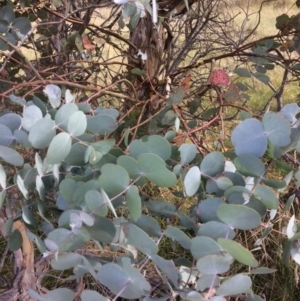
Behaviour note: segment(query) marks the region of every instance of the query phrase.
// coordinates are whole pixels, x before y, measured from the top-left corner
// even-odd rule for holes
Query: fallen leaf
[[[84,49],[88,50],[89,51],[93,51],[95,48],[96,47],[92,44],[91,43],[87,36],[83,36],[85,37],[82,37],[82,42]]]

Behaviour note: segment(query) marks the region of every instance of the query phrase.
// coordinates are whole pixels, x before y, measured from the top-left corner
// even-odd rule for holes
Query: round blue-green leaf
[[[6,173],[4,168],[0,163],[0,188],[1,186],[4,190],[6,187],[6,177],[7,179]]]
[[[156,185],[162,187],[170,187],[175,186],[177,182],[177,178],[176,177],[173,173],[166,168],[165,163],[160,157],[154,154],[146,153],[147,154],[142,154],[139,156],[137,161],[142,174],[149,180]]]
[[[224,204],[224,201],[220,198],[210,198],[200,202],[197,209],[197,214],[200,218],[201,222],[204,223],[211,221],[220,221],[220,220],[217,215],[217,212],[218,208]]]
[[[0,124],[0,134],[1,132],[0,139],[0,145],[7,146],[9,146],[14,140],[14,134],[13,136],[12,132],[7,126]]]
[[[26,108],[24,112],[23,111],[22,126],[23,126],[25,130],[30,131],[31,127],[39,120],[43,118],[43,116],[42,112],[37,106],[33,105],[26,107]]]
[[[69,119],[72,115],[78,111],[78,108],[76,104],[72,103],[67,103],[69,104],[64,104],[64,105],[60,107],[55,116],[55,124],[61,129],[65,131],[69,130],[68,129],[68,123]]]
[[[151,256],[150,256],[152,260],[156,265],[170,280],[177,289],[181,280],[181,275],[178,269],[175,265],[173,261],[174,260],[167,260],[163,258],[156,254],[151,254]]]
[[[51,266],[53,269],[60,270],[66,270],[72,268],[81,263],[83,256],[77,253],[74,253],[70,252],[66,254],[62,254],[57,256],[51,260]]]
[[[101,174],[99,178],[100,185],[105,191],[109,193],[118,194],[125,190],[128,187],[130,180],[129,176],[127,172],[123,167],[113,164],[108,163],[108,164],[103,165],[101,169]]]
[[[222,248],[224,250],[230,255],[238,261],[243,264],[247,265],[251,267],[257,267],[258,263],[251,252],[240,244],[230,239],[221,238],[217,239],[218,243]]]
[[[220,206],[217,211],[217,215],[220,220],[230,226],[236,229],[247,230],[253,229],[258,227],[259,226],[261,222],[261,218],[257,211],[254,210],[243,205],[225,204],[221,206]]]
[[[238,157],[234,159],[234,164],[237,169],[241,174],[245,176],[258,177],[262,177],[265,172],[265,168],[264,164],[260,159],[253,155],[249,154],[243,154]]]
[[[208,275],[214,275],[221,274],[227,272],[230,268],[230,262],[224,257],[220,255],[208,255],[206,256],[201,258],[197,261],[197,265],[196,265],[201,274]]]
[[[113,132],[117,129],[118,125],[115,118],[109,115],[99,114],[101,115],[97,115],[90,117],[87,118],[87,130],[94,134],[102,135],[109,134]]]
[[[106,203],[103,198],[101,193],[99,191],[95,190],[89,190],[85,195],[85,201],[88,208],[93,214],[100,216],[106,216],[108,212],[108,208]]]
[[[219,189],[224,190],[228,189],[228,188],[233,186],[233,184],[231,180],[229,178],[224,176],[221,176],[216,179],[216,183]]]
[[[124,156],[126,155],[118,157],[117,162],[117,164],[123,167],[127,171],[129,175],[132,180],[135,180],[139,178],[140,179],[136,182],[135,183],[137,186],[142,185],[146,182],[145,178],[143,177],[140,178],[141,174],[141,172],[138,164],[136,160],[133,158],[129,156]]]
[[[208,176],[212,177],[224,171],[225,163],[225,158],[223,154],[219,152],[212,152],[210,153],[204,157],[200,165],[200,170],[202,175],[204,176]]]
[[[170,143],[166,139],[162,137],[157,135],[152,135],[154,136],[149,136],[146,141],[145,141],[141,139],[132,141],[129,146],[130,155],[134,158],[136,159],[142,154],[149,153],[154,154],[161,158],[165,160],[169,159],[171,155],[171,148]]]
[[[191,252],[194,258],[198,260],[199,259],[208,255],[219,255],[223,252],[221,248],[216,241],[208,237],[203,236],[199,236],[194,238],[191,241]]]
[[[131,221],[135,224],[149,235],[152,236],[156,237],[160,237],[161,235],[161,228],[158,222],[152,217],[148,215],[143,215],[143,213],[137,221]]]
[[[48,147],[55,135],[56,130],[54,121],[51,119],[49,115],[48,115],[42,119],[38,120],[31,128],[30,132],[29,133],[29,140],[34,148],[41,149]]]
[[[4,20],[8,22],[9,23],[11,23],[15,18],[15,14],[13,9],[9,6],[3,6],[1,10],[0,11],[0,20]]]
[[[186,175],[184,179],[184,185],[187,196],[193,196],[197,191],[200,185],[201,181],[201,173],[198,167],[196,166],[192,166],[194,167],[190,168]]]
[[[0,118],[0,124],[2,124],[8,127],[12,132],[20,128],[21,122],[22,120],[20,116],[14,113],[9,113],[2,115]]]
[[[60,133],[54,137],[49,146],[47,153],[47,157],[48,163],[53,165],[54,164],[61,163],[68,155],[71,149],[72,141],[70,134],[63,132],[64,133]]]
[[[9,248],[13,251],[17,251],[22,245],[23,241],[22,236],[19,230],[17,229],[15,229],[12,234],[11,234],[9,238],[8,243]]]
[[[263,299],[259,296],[254,294],[252,295],[248,295],[245,301],[265,301],[265,299]]]
[[[50,103],[53,108],[56,108],[60,106],[61,102],[61,89],[57,86],[53,84],[48,84],[43,91],[48,97]]]
[[[269,112],[264,115],[262,122],[264,128],[267,136],[270,141],[275,145],[281,147],[288,145],[291,141],[290,137],[291,133],[291,129],[289,121],[281,114],[279,113]]]
[[[268,187],[267,186],[257,185],[254,190],[254,194],[267,208],[272,209],[277,209],[279,205],[279,201],[277,196],[276,195],[273,190],[272,190]]]
[[[169,202],[162,200],[148,200],[144,202],[144,204],[149,211],[150,211],[153,216],[160,216],[168,218],[173,217],[177,210],[176,206],[173,204]]]
[[[135,247],[144,254],[149,255],[153,253],[156,254],[158,251],[158,247],[152,239],[142,230],[135,225],[130,223],[123,226],[123,230],[127,239],[127,243],[134,246]]]
[[[220,296],[229,296],[238,295],[244,293],[245,293],[251,288],[252,282],[250,277],[249,276],[245,276],[241,274],[238,274],[224,281],[218,289],[217,288],[216,294]]]
[[[80,295],[82,301],[108,301],[110,300],[106,298],[101,295],[97,292],[93,290],[85,290],[81,293],[81,297]]]
[[[218,276],[212,275],[201,275],[198,280],[197,283],[196,290],[201,291],[203,291],[210,288],[211,287],[215,287],[219,285],[220,283],[220,279]]]
[[[136,221],[140,218],[142,209],[142,205],[140,195],[137,186],[133,185],[126,191],[126,199],[127,203],[131,218],[135,221]]]
[[[277,272],[277,270],[276,269],[272,269],[265,267],[257,267],[259,268],[252,269],[249,273],[250,275],[265,274],[269,274]]]
[[[94,219],[94,224],[92,227],[88,227],[87,230],[93,239],[94,239],[102,243],[106,243],[109,244],[112,242],[114,238],[116,233],[116,229],[114,225],[109,219],[102,217],[98,217]]]
[[[32,147],[31,142],[30,144],[28,137],[29,139],[29,135],[25,132],[22,130],[15,130],[14,133],[14,137],[17,143],[18,143],[24,147],[26,148],[30,148]]]
[[[195,158],[197,151],[196,145],[192,144],[185,144],[187,143],[183,144],[179,147],[180,154],[181,152],[181,158],[180,163],[184,165],[189,163]]]
[[[231,136],[231,140],[235,148],[235,152],[237,155],[246,154],[251,154],[257,157],[261,157],[265,153],[267,149],[267,138],[263,127],[261,122],[254,118],[250,118],[241,122],[233,131]]]
[[[166,236],[176,241],[184,248],[189,250],[191,247],[191,239],[182,231],[176,227],[170,226],[170,224],[164,232],[163,232],[165,236]]]
[[[17,29],[22,35],[26,35],[31,29],[31,24],[28,18],[24,17],[20,17],[15,19],[14,20],[12,23],[13,28]]]
[[[232,228],[225,224],[220,222],[214,221],[210,221],[201,225],[199,230],[198,231],[198,236],[206,236],[216,240],[219,238],[227,238],[232,239],[234,238],[236,233],[235,232]]]
[[[68,126],[68,131],[72,136],[76,136],[76,137],[81,135],[85,132],[87,125],[87,119],[85,114],[81,111],[78,111],[71,115],[70,119],[69,117]]]
[[[23,157],[16,151],[10,148],[3,146],[0,145],[0,158],[1,158],[6,162],[15,166],[22,166],[24,163]]]
[[[45,300],[48,301],[54,301],[52,300],[59,301],[73,301],[75,297],[75,292],[67,288],[60,288],[50,291],[48,291],[44,296]]]
[[[100,268],[97,274],[97,277],[101,284],[105,285],[107,287],[115,294],[119,294],[119,296],[128,299],[137,299],[141,297],[141,296],[145,294],[144,290],[138,284],[137,278],[132,279],[120,266],[114,263],[108,263]],[[142,275],[140,273],[140,278],[144,279]]]

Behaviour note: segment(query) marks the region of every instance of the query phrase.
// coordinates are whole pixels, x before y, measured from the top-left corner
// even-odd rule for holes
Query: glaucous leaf
[[[50,103],[53,108],[56,108],[60,106],[61,102],[61,89],[57,86],[53,84],[48,84],[50,85],[46,85],[45,89],[43,91],[48,97]]]
[[[279,205],[279,201],[278,198],[274,192],[274,191],[269,188],[269,187],[261,185],[257,185],[254,190],[254,194],[267,208],[272,209],[277,209]]]
[[[47,159],[49,164],[56,164],[60,163],[66,158],[69,153],[71,149],[72,141],[70,134],[63,132],[55,136],[51,142],[48,149],[47,154]]]
[[[54,301],[52,300],[59,301],[73,301],[75,297],[75,291],[74,293],[71,289],[65,288],[58,288],[51,291],[48,291],[44,296],[45,300],[48,301]]]
[[[123,225],[123,230],[127,239],[128,244],[132,245],[138,249],[138,250],[147,255],[154,254],[158,253],[158,247],[152,239],[142,230],[135,225],[130,223]]]
[[[148,153],[144,153],[139,156],[137,161],[140,169],[143,175],[149,180],[156,185],[162,187],[170,187],[175,186],[176,182],[177,184],[177,179],[175,175],[170,171],[166,168],[165,163],[160,157],[154,154]]]
[[[57,256],[51,260],[51,267],[54,269],[62,271],[63,270],[67,270],[74,267],[79,264],[81,263],[83,256],[77,253],[68,252],[67,254],[62,254]]]
[[[201,174],[200,169],[196,166],[194,166],[190,168],[186,175],[184,179],[184,186],[187,196],[193,196],[197,191],[200,185],[201,181]]]
[[[142,205],[139,191],[137,187],[138,186],[132,185],[126,192],[126,199],[130,215],[133,220],[136,221],[140,218],[142,209]]]
[[[181,145],[178,150],[180,151],[181,157],[180,163],[184,165],[184,164],[188,164],[195,158],[197,151],[196,145],[192,144],[187,144],[185,143]]]
[[[55,123],[57,126],[59,128],[65,131],[68,131],[68,125],[69,119],[74,113],[78,112],[78,107],[77,105],[73,103],[68,103],[70,104],[64,104],[64,105],[60,107],[55,116]]]
[[[267,136],[270,141],[275,145],[281,147],[288,145],[291,141],[290,137],[291,133],[291,129],[289,121],[281,114],[279,113],[269,112],[264,115],[262,122],[264,128]]]
[[[218,208],[224,204],[224,201],[220,198],[210,198],[200,202],[200,204],[199,204],[196,212],[198,216],[199,216],[202,223],[205,223],[211,221],[220,221],[220,220],[217,215]]]
[[[229,296],[241,294],[246,292],[251,288],[252,282],[250,277],[249,276],[245,276],[241,274],[238,274],[222,282],[221,286],[217,289],[216,294],[220,296]]]
[[[85,131],[87,127],[87,119],[85,114],[81,111],[76,111],[78,112],[73,113],[69,119],[68,122],[68,130],[69,134],[76,137],[82,135]]]
[[[4,190],[6,187],[6,173],[4,168],[0,163],[0,185]]]
[[[251,267],[257,267],[258,263],[251,252],[240,244],[230,239],[223,238],[219,238],[217,241],[220,246],[224,250],[235,259],[241,263],[247,265]]]
[[[115,118],[109,115],[99,114],[101,115],[97,115],[90,117],[87,118],[87,130],[94,134],[102,135],[109,134],[113,132],[117,129],[118,125]]]
[[[23,241],[22,236],[19,230],[17,229],[16,228],[10,236],[8,240],[8,245],[11,251],[17,251],[22,245]]]
[[[221,206],[220,206],[217,211],[217,215],[220,220],[230,226],[236,229],[247,230],[253,229],[259,226],[261,222],[261,218],[259,214],[254,210],[243,205],[225,204]]]
[[[172,226],[168,225],[166,230],[163,233],[163,234],[171,239],[176,241],[184,248],[188,250],[191,248],[191,240],[184,232],[177,228]]]
[[[216,240],[219,238],[227,238],[232,239],[234,238],[236,234],[234,230],[232,228],[225,224],[217,221],[210,221],[201,225],[198,231],[198,236],[206,236]]]
[[[33,105],[26,107],[23,113],[22,124],[25,130],[30,131],[31,127],[39,120],[43,118],[43,116],[42,112],[37,106]]]
[[[1,158],[6,162],[15,166],[22,166],[24,163],[23,157],[16,151],[10,148],[0,145],[0,158]]]
[[[221,274],[227,272],[230,268],[230,261],[227,260],[224,256],[218,255],[208,255],[201,258],[197,261],[197,268],[200,272],[201,274],[208,275],[214,275]]]
[[[107,215],[108,211],[107,205],[104,200],[101,193],[99,191],[95,190],[89,190],[85,195],[85,201],[88,208],[91,212],[92,213],[99,216],[103,216],[103,217]]]
[[[39,149],[43,149],[47,147],[48,147],[55,135],[56,130],[54,121],[51,119],[49,115],[48,115],[42,119],[38,120],[31,128],[30,132],[29,133],[29,140],[34,148]]]
[[[194,237],[191,241],[191,252],[194,258],[198,260],[199,259],[208,255],[219,255],[223,252],[221,248],[216,241],[208,237],[202,236],[197,236],[199,237]]]
[[[253,155],[249,154],[243,154],[234,159],[234,163],[237,169],[241,174],[245,176],[258,177],[262,177],[265,172],[265,166],[263,162],[260,159]]]
[[[81,301],[108,301],[110,300],[106,298],[101,295],[97,292],[93,290],[83,290],[80,296],[81,297]]]
[[[0,124],[0,130],[1,134],[0,139],[0,145],[6,146],[10,146],[10,145],[14,140],[14,134],[13,136],[12,132],[7,126]]]
[[[154,154],[161,158],[161,159],[166,160],[170,158],[171,154],[171,147],[169,141],[164,138],[160,136],[156,135],[153,135],[146,138],[145,142],[144,139],[136,140],[132,141],[129,146],[129,151],[131,156],[136,159],[142,154]]]
[[[132,223],[133,223],[148,234],[148,235],[156,237],[160,237],[162,232],[159,223],[152,217],[151,216],[142,214],[138,220],[136,221],[132,221]]]
[[[233,131],[231,136],[231,140],[235,148],[235,152],[238,156],[244,154],[252,154],[253,156],[260,157],[266,152],[267,148],[267,138],[265,134],[265,131],[261,122],[254,118],[250,118],[241,122]]]
[[[208,176],[212,177],[217,175],[218,174],[223,172],[225,167],[225,158],[223,154],[219,152],[212,152],[210,153],[204,157],[200,165],[200,170],[202,175],[204,176]]]

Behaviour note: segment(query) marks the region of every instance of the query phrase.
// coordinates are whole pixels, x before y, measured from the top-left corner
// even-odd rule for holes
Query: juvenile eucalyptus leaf
[[[1,158],[6,162],[15,166],[21,166],[24,164],[24,160],[22,156],[16,151],[10,148],[3,146],[0,145],[0,158]]]
[[[152,217],[151,216],[142,214],[138,220],[136,221],[132,221],[132,223],[136,224],[136,225],[148,234],[148,235],[156,237],[160,237],[162,232],[159,223]]]
[[[218,198],[210,198],[203,201],[199,204],[196,212],[203,224],[204,223],[211,221],[220,221],[220,220],[217,215],[218,208],[224,204],[224,202],[222,199]]]
[[[99,114],[101,115],[97,115],[87,118],[87,130],[94,134],[102,135],[109,134],[113,132],[117,129],[118,125],[115,118],[109,115]]]
[[[136,221],[140,218],[141,214],[142,206],[140,195],[137,186],[133,185],[126,191],[126,199],[127,203],[131,218],[135,221]]]
[[[45,300],[48,301],[54,301],[52,300],[59,301],[73,301],[75,297],[75,291],[74,293],[71,289],[65,288],[58,288],[47,292],[44,296]]]
[[[259,214],[254,210],[245,206],[241,205],[227,204],[223,204],[225,205],[220,206],[217,211],[217,215],[220,220],[230,226],[236,229],[246,230],[253,229],[259,226],[261,222],[261,218]]]
[[[261,185],[257,185],[254,190],[254,194],[257,198],[261,200],[261,201],[267,208],[272,209],[277,209],[279,205],[279,201],[277,196],[276,195],[269,187]]]
[[[6,190],[2,190],[1,192],[0,190],[0,210],[1,210],[5,202],[6,198]]]
[[[278,270],[274,269],[272,269],[265,267],[257,267],[259,268],[252,269],[249,273],[250,275],[263,274],[269,274],[274,273]]]
[[[181,279],[181,275],[178,269],[176,268],[174,263],[173,260],[166,260],[163,258],[155,254],[152,254],[151,257],[152,260],[157,266],[171,281],[173,285],[177,288],[179,287],[179,284]]]
[[[180,163],[184,165],[184,164],[188,164],[195,158],[197,150],[196,145],[192,144],[182,144],[179,148],[179,150],[181,154],[181,159]]]
[[[79,264],[82,260],[82,258],[83,256],[77,253],[74,253],[70,252],[66,254],[59,255],[51,260],[51,265],[53,269],[60,270],[66,270],[74,267]]]
[[[148,137],[146,141],[141,140],[135,140],[130,143],[129,148],[130,154],[133,158],[138,159],[138,157],[142,154],[148,153],[149,154],[154,154],[165,160],[169,159],[171,155],[171,147],[169,142],[164,138],[160,136],[156,135],[153,135]]]
[[[265,131],[261,122],[254,118],[250,118],[241,122],[233,131],[231,135],[231,140],[235,148],[235,152],[238,156],[244,154],[250,154],[257,157],[261,157],[265,153],[267,149],[267,138],[265,134]]]
[[[78,112],[78,107],[76,104],[72,103],[67,103],[69,104],[64,104],[64,105],[60,107],[55,116],[55,124],[61,129],[65,131],[68,131],[68,123],[70,118],[74,113]]]
[[[250,277],[249,276],[245,276],[241,274],[237,274],[221,283],[221,285],[217,290],[216,294],[220,296],[230,296],[245,293],[251,288],[252,282]]]
[[[165,236],[166,236],[176,241],[184,248],[189,250],[191,247],[191,239],[183,232],[179,229],[175,227],[169,225],[165,231],[163,232]]]
[[[168,218],[169,217],[173,217],[176,212],[176,208],[174,204],[168,202],[163,200],[148,200],[144,202],[144,204],[151,213],[152,215],[156,216],[160,216]]]
[[[275,145],[281,147],[288,145],[291,141],[290,137],[291,133],[291,128],[288,120],[281,114],[279,113],[269,112],[264,115],[262,122],[264,128],[266,132],[266,134],[269,140]]]
[[[212,287],[215,287],[219,285],[220,283],[220,279],[218,276],[212,275],[201,275],[197,281],[196,290],[203,291]]]
[[[206,236],[216,240],[219,238],[227,238],[232,239],[234,238],[236,234],[232,228],[225,224],[217,221],[210,221],[201,225],[199,230],[198,231],[198,236]]]
[[[23,241],[22,236],[19,230],[17,229],[16,228],[10,236],[8,241],[8,245],[12,252],[13,251],[17,251],[22,245]]]
[[[212,255],[214,254],[219,255],[223,252],[221,248],[216,241],[208,237],[201,236],[199,237],[194,237],[191,241],[191,252],[194,258],[198,260],[199,259],[208,255]]]
[[[0,118],[0,124],[4,125],[9,128],[12,132],[20,128],[22,119],[21,118],[20,116],[14,113],[9,113],[2,115]]]
[[[55,124],[53,120],[51,119],[49,115],[48,115],[42,119],[38,120],[31,128],[29,134],[29,140],[34,148],[41,149],[48,147],[55,135],[56,130],[55,129]]]
[[[120,193],[126,189],[128,187],[130,179],[128,174],[126,170],[122,167],[114,164],[105,164],[101,169],[101,174],[99,178],[99,182],[101,187],[108,193],[112,193],[116,195]]]
[[[218,174],[223,172],[225,167],[225,158],[223,154],[219,152],[212,152],[210,153],[204,157],[200,165],[200,170],[202,175],[205,176],[205,175],[210,176],[215,176]]]
[[[72,140],[71,136],[67,133],[62,132],[64,133],[60,133],[54,137],[49,146],[47,153],[47,159],[49,164],[55,164],[60,163],[66,158],[70,151],[71,150]]]
[[[95,190],[89,190],[85,195],[85,201],[87,206],[91,212],[92,213],[99,216],[103,216],[103,217],[107,215],[108,211],[107,205],[103,198],[101,193],[99,191]]]
[[[101,295],[97,292],[93,290],[83,290],[80,297],[82,301],[109,301],[109,300]]]
[[[29,195],[29,193],[26,187],[25,186],[23,179],[18,175],[17,178],[17,183],[18,187],[23,195],[25,199],[28,199]]]
[[[158,247],[152,239],[142,230],[135,225],[130,223],[123,226],[123,230],[127,239],[128,244],[132,245],[138,249],[138,250],[147,255],[154,254],[158,253]]]
[[[224,257],[220,255],[208,255],[201,258],[197,261],[197,268],[200,272],[201,274],[208,275],[213,275],[222,274],[226,272],[230,269],[230,262]]]
[[[48,97],[50,103],[53,108],[56,108],[60,106],[61,102],[61,89],[57,86],[53,84],[48,84],[43,91]]]
[[[4,190],[6,187],[6,173],[4,168],[0,163],[0,185]]]
[[[137,283],[138,282],[136,276],[134,279],[127,274],[120,266],[114,263],[108,263],[101,267],[97,273],[97,277],[101,284],[106,286],[115,294],[120,294],[120,298],[121,297],[129,299],[131,298],[136,299],[141,297],[144,293],[143,287],[138,286]],[[143,279],[142,275],[139,277]]]
[[[141,171],[144,176],[153,183],[158,186],[163,187],[171,187],[176,185],[177,179],[175,175],[165,167],[165,162],[158,156],[154,154],[146,153],[145,154],[141,154],[138,158],[138,164]]]
[[[73,113],[69,119],[68,124],[68,130],[69,134],[76,137],[82,135],[85,131],[87,127],[87,121],[86,116],[82,111],[78,111],[74,113]]]
[[[245,248],[240,244],[230,239],[224,238],[219,238],[217,241],[221,248],[234,258],[241,263],[242,263],[251,267],[257,267],[258,263],[251,252]]]
[[[196,166],[192,166],[194,167],[190,168],[186,175],[184,179],[184,185],[187,196],[193,196],[197,191],[200,185],[201,181],[201,173],[198,167]]]
[[[14,19],[12,23],[12,27],[15,29],[16,29],[17,34],[19,31],[22,35],[26,35],[31,29],[31,23],[28,18],[24,17],[19,17],[15,19]]]
[[[10,145],[14,140],[14,134],[13,136],[12,132],[7,126],[0,124],[0,130],[1,134],[0,139],[0,145],[6,146],[9,147]]]
[[[33,105],[26,107],[23,113],[22,124],[25,130],[30,131],[31,127],[39,120],[43,118],[43,116],[42,112],[37,106]]]
[[[32,146],[29,140],[29,135],[25,132],[22,130],[15,130],[13,134],[16,141],[18,143],[22,146],[26,148],[31,148]]]
[[[234,163],[237,169],[242,175],[256,177],[262,177],[265,171],[265,166],[261,160],[255,156],[254,156],[250,154],[243,154],[234,159]]]
[[[33,214],[29,209],[27,206],[22,206],[22,217],[23,219],[26,223],[31,225],[35,227],[36,229],[37,225],[36,220]]]
[[[93,239],[101,243],[105,243],[109,244],[112,243],[116,233],[116,229],[113,223],[108,219],[104,217],[97,217],[94,219],[94,223],[92,227],[88,227],[87,230],[91,237]]]

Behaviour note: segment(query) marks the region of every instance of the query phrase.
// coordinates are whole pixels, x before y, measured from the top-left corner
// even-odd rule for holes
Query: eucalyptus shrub
[[[22,247],[22,235],[12,222],[20,218],[17,212],[22,212],[22,219],[28,229],[27,235],[35,244],[44,257],[51,256],[51,268],[62,271],[72,269],[74,274],[67,279],[76,279],[88,273],[98,282],[105,286],[116,296],[128,299],[152,300],[150,283],[146,280],[148,262],[152,261],[171,294],[178,295],[185,300],[224,300],[228,296],[244,294],[247,300],[262,300],[258,295],[254,295],[251,289],[251,275],[272,273],[276,271],[260,265],[252,252],[234,240],[238,230],[250,230],[261,226],[263,219],[267,225],[257,246],[268,233],[279,206],[278,192],[285,189],[293,177],[294,172],[290,171],[283,180],[269,179],[267,173],[269,165],[276,164],[285,153],[294,150],[299,151],[300,140],[298,114],[300,109],[297,104],[286,105],[279,113],[269,112],[260,120],[248,116],[237,125],[230,136],[235,152],[224,153],[217,151],[211,152],[202,158],[197,152],[195,145],[185,143],[179,146],[172,144],[175,132],[170,129],[165,136],[151,135],[132,140],[129,131],[125,131],[123,142],[116,146],[119,111],[101,107],[93,108],[87,103],[75,103],[70,91],[66,90],[65,103],[61,103],[61,88],[54,85],[47,85],[44,90],[50,102],[46,104],[36,97],[24,103],[22,116],[11,112],[2,113],[0,119],[0,156],[3,163],[0,168],[1,198],[1,208],[10,210],[16,214],[6,220],[4,226],[10,249],[14,251]],[[184,200],[191,197],[196,201],[188,215],[168,201],[142,195],[144,185],[149,184],[164,188],[176,187],[174,194]],[[181,258],[167,260],[157,254],[163,237],[167,238],[189,251],[193,259]],[[292,257],[298,264],[300,254],[298,244],[299,233],[292,217],[286,230],[288,244],[284,247],[285,257]],[[57,288],[42,296],[30,288],[28,294],[37,300],[73,300],[76,293],[67,288]],[[83,246],[91,241],[101,250],[108,247],[114,252],[121,249],[127,253],[114,260],[86,254]],[[107,300],[104,296],[92,290],[83,290],[81,300]],[[249,273],[228,274],[235,261],[249,267]],[[22,195],[17,205],[12,202],[10,194],[16,187]],[[26,150],[34,154],[34,162],[26,160],[20,153]],[[165,218],[168,223],[167,229],[162,229],[155,217]],[[41,231],[47,235],[43,239],[38,235]],[[171,223],[174,217],[178,218],[178,223]],[[286,204],[288,210],[293,198]],[[264,157],[270,159],[266,165]],[[294,175],[299,179],[299,171]],[[50,197],[55,203],[48,202]],[[186,230],[193,235],[188,236]]]

